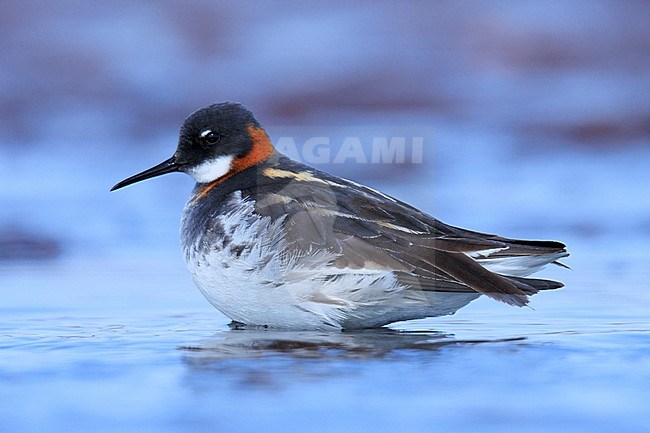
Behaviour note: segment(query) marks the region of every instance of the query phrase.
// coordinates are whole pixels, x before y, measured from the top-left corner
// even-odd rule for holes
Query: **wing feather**
[[[564,244],[551,241],[528,241],[511,239],[449,226],[409,205],[357,184],[312,170],[308,177],[302,172],[295,174],[296,181],[286,182],[282,187],[257,196],[256,207],[258,213],[273,219],[284,218],[288,247],[305,251],[317,248],[327,248],[337,256],[333,265],[339,268],[374,268],[394,271],[401,283],[416,289],[435,291],[474,291],[512,305],[522,306],[528,303],[527,295],[543,289],[557,288],[560,283],[504,276],[491,272],[470,256],[479,255],[482,259],[519,256],[567,255]],[[308,182],[303,179],[318,179]]]

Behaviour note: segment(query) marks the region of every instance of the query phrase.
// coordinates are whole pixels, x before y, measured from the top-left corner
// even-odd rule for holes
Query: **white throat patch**
[[[211,182],[225,175],[230,171],[232,162],[235,157],[231,155],[226,155],[208,160],[197,166],[187,171],[187,173],[195,179],[199,183],[206,183]]]

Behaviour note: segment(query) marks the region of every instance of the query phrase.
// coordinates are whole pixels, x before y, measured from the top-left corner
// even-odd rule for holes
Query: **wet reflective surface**
[[[1,432],[228,431],[407,431],[646,432],[650,430],[650,170],[648,8],[644,2],[472,2],[420,2],[306,6],[301,3],[193,2],[124,3],[3,1],[0,16],[2,97],[0,101],[0,426]],[[357,137],[367,152],[375,137],[423,138],[422,161],[393,164],[324,161],[319,167],[389,193],[451,224],[512,237],[562,240],[568,244],[570,270],[552,267],[537,275],[565,282],[566,288],[533,296],[530,308],[516,309],[481,297],[452,316],[395,324],[386,329],[337,333],[235,329],[201,297],[184,268],[178,243],[179,217],[193,182],[186,176],[168,176],[109,194],[108,189],[119,180],[168,157],[176,146],[177,131],[186,115],[204,104],[230,99],[242,101],[254,111],[275,142],[303,144],[309,137],[330,137],[333,156],[345,137]]]
[[[3,308],[0,412],[3,431],[174,430],[180,429],[241,431],[303,428],[314,431],[338,429],[389,431],[475,430],[498,431],[509,425],[534,430],[610,430],[643,431],[648,428],[647,390],[650,386],[650,296],[645,289],[647,257],[626,261],[626,272],[610,282],[612,259],[596,254],[586,261],[584,246],[577,238],[572,241],[575,256],[572,271],[548,270],[554,276],[563,276],[567,289],[533,297],[533,308],[516,309],[481,298],[453,316],[401,323],[384,329],[338,333],[281,331],[258,329],[230,329],[227,319],[208,307],[189,282],[182,267],[162,267],[175,262],[171,256],[125,274],[101,272],[100,268],[124,269],[126,262],[63,262],[49,267],[25,265],[2,271],[6,296]]]

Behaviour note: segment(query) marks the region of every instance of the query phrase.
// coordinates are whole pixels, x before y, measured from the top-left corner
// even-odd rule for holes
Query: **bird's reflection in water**
[[[452,346],[469,346],[487,343],[499,343],[525,340],[521,338],[490,340],[458,340],[451,334],[434,331],[400,331],[387,328],[340,332],[302,331],[284,331],[265,329],[234,329],[217,334],[194,345],[181,347],[184,362],[188,368],[190,377],[196,386],[209,386],[206,382],[212,382],[206,375],[218,377],[220,383],[231,380],[238,386],[264,387],[275,388],[292,382],[353,374],[368,366],[367,362],[359,364],[358,360],[386,362],[413,361],[422,360],[424,356],[427,362],[433,362],[443,349]]]

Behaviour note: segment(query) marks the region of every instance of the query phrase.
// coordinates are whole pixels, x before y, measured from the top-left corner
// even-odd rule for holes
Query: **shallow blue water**
[[[189,1],[136,3],[4,1],[0,15],[0,312],[0,432],[175,431],[401,431],[650,432],[650,147],[648,83],[649,9],[643,2],[573,1],[551,2],[435,2],[340,4]],[[329,163],[319,167],[387,192],[451,224],[512,237],[562,240],[568,245],[572,270],[550,267],[538,276],[562,280],[566,288],[532,297],[531,308],[518,309],[481,298],[452,316],[395,324],[386,329],[362,332],[324,333],[230,330],[226,319],[203,299],[186,272],[178,246],[179,214],[193,183],[185,176],[168,176],[110,194],[113,183],[171,156],[183,118],[203,104],[238,99],[253,109],[276,143],[289,136],[299,144],[309,138],[327,136],[337,147],[346,136],[359,138],[367,152],[373,137],[423,137],[423,163],[399,164]]]
[[[650,297],[646,290],[648,255],[627,261],[627,269],[612,280],[612,259],[605,254],[594,254],[587,260],[583,242],[569,238],[574,254],[574,270],[551,269],[547,274],[564,279],[568,286],[563,290],[534,296],[532,308],[516,309],[482,298],[453,316],[395,324],[388,329],[345,333],[231,330],[226,319],[203,302],[174,256],[165,256],[122,274],[130,261],[67,261],[47,267],[27,265],[2,272],[6,298],[2,309],[0,379],[0,426],[3,431],[204,431],[299,430],[424,431],[500,431],[511,428],[533,431],[648,431],[650,415],[646,401],[650,387]]]

